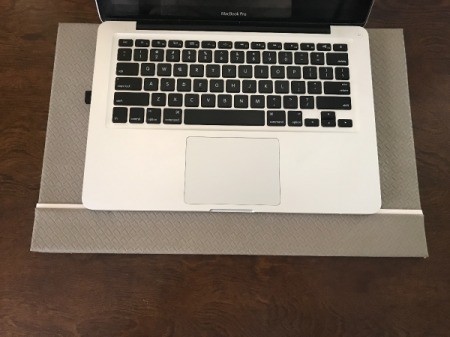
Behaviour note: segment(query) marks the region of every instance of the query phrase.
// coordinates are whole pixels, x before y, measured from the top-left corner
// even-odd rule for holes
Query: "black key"
[[[168,95],[168,105],[172,107],[181,107],[182,105],[183,95],[178,93],[172,93]]]
[[[228,63],[228,59],[229,55],[227,50],[216,50],[214,54],[214,59],[215,63]]]
[[[171,78],[164,78],[162,79],[161,80],[161,91],[174,91],[175,89],[175,79]]]
[[[165,106],[166,104],[166,94],[164,93],[153,93],[152,96],[152,106]]]
[[[282,64],[292,64],[293,62],[293,56],[292,52],[280,52],[278,53],[279,63]]]
[[[220,77],[220,66],[218,65],[207,65],[206,68],[206,75],[207,77],[211,77],[215,78]]]
[[[267,125],[270,126],[285,126],[286,124],[286,118],[285,111],[279,111],[281,110],[277,111],[267,111]]]
[[[292,81],[291,84],[291,93],[296,94],[302,94],[306,93],[306,85],[304,81]]]
[[[248,108],[248,96],[246,95],[237,95],[235,96],[234,97],[234,107],[237,108]]]
[[[255,78],[268,78],[269,76],[269,70],[268,66],[255,66],[254,70],[255,74]]]
[[[306,79],[317,79],[317,67],[303,67],[303,78]]]
[[[309,64],[309,58],[308,53],[302,52],[295,52],[294,56],[294,60],[295,64],[298,64],[305,65]]]
[[[115,105],[124,106],[148,106],[149,104],[149,94],[147,93],[142,92],[138,93],[122,92],[116,92],[114,95],[114,103]]]
[[[333,79],[333,68],[331,67],[320,67],[319,70],[319,78],[323,80],[328,79]]]
[[[266,43],[264,42],[252,42],[251,44],[251,48],[254,49],[261,50],[266,48]]]
[[[310,57],[311,59],[311,64],[316,65],[324,65],[325,61],[324,53],[319,53],[315,52],[317,53],[311,53]]]
[[[150,41],[145,39],[137,39],[135,42],[135,46],[138,47],[149,47],[150,45]]]
[[[290,79],[300,79],[301,77],[301,68],[297,66],[289,66],[286,68],[287,72],[287,78]]]
[[[300,49],[306,51],[313,51],[315,50],[315,46],[314,43],[301,43],[300,45]]]
[[[166,61],[169,62],[179,62],[180,60],[180,50],[172,49],[168,49],[166,53]]]
[[[132,49],[126,48],[120,48],[118,49],[117,60],[120,61],[131,61],[132,57]]]
[[[311,118],[305,118],[305,126],[310,127],[318,127],[319,125],[319,119]]]
[[[188,73],[188,66],[185,64],[178,64],[174,65],[174,76],[181,76],[186,77]]]
[[[349,64],[348,59],[348,54],[344,53],[327,53],[326,57],[328,66],[329,65],[333,65],[346,66]]]
[[[166,43],[167,44],[165,40],[152,40],[152,47],[158,48],[162,48],[166,47]]]
[[[300,108],[303,109],[314,109],[314,96],[301,96],[300,99]]]
[[[242,83],[242,92],[245,93],[256,93],[257,85],[257,84],[256,80],[243,80]]]
[[[251,95],[251,108],[265,108],[265,97],[262,95]]]
[[[134,77],[117,77],[115,81],[115,89],[118,90],[124,90],[128,91],[141,90],[142,88],[142,78]]]
[[[192,79],[178,79],[177,82],[177,91],[182,92],[187,92],[191,91],[191,85],[192,87],[191,80]]]
[[[208,109],[185,109],[185,124],[192,125],[231,125],[254,126],[265,126],[265,121],[264,110],[238,110],[234,109],[222,110],[216,109],[212,110]]]
[[[327,94],[348,95],[350,95],[350,83],[348,82],[324,82],[324,93]]]
[[[172,69],[172,65],[170,64],[161,63],[157,65],[157,72],[158,76],[171,76]]]
[[[201,45],[203,49],[204,48],[212,49],[216,48],[216,42],[214,41],[202,41]]]
[[[155,65],[152,63],[142,63],[141,66],[141,75],[144,76],[154,76],[155,74]]]
[[[322,127],[335,127],[336,125],[336,121],[334,120],[322,120],[321,123]]]
[[[321,119],[324,120],[328,119],[335,120],[336,116],[334,111],[322,111],[321,114]]]
[[[268,49],[271,50],[281,50],[282,48],[282,44],[278,42],[272,42],[268,43]]]
[[[287,81],[277,80],[275,83],[275,92],[278,93],[289,93],[289,81]]]
[[[224,92],[224,80],[220,79],[218,80],[210,80],[210,92]]]
[[[204,63],[211,63],[212,61],[212,51],[210,50],[199,50],[198,57],[198,61]]]
[[[353,124],[352,120],[348,119],[339,119],[338,122],[338,126],[341,127],[352,127],[353,125]]]
[[[317,46],[317,50],[320,51],[331,51],[331,44],[321,43],[320,42]]]
[[[159,86],[159,83],[157,78],[146,78],[144,81],[144,90],[149,91],[157,91]]]
[[[288,125],[290,126],[299,127],[303,125],[302,116],[302,112],[300,111],[288,111]]]
[[[137,63],[117,63],[116,68],[116,73],[117,75],[126,76],[137,76],[139,73],[139,64]]]
[[[252,64],[259,64],[261,61],[261,56],[259,51],[247,51],[247,63]]]
[[[206,92],[208,88],[208,81],[205,79],[195,79],[194,82],[194,92]]]
[[[175,48],[182,48],[183,46],[183,41],[179,40],[170,40],[168,45],[170,46],[168,47]]]
[[[162,49],[152,49],[150,52],[150,61],[161,62],[159,61],[164,61],[164,50]]]
[[[335,70],[335,78],[338,80],[349,80],[350,78],[349,69],[344,67],[336,67]]]
[[[270,108],[281,108],[281,96],[269,95],[267,97],[267,107]]]
[[[253,76],[252,69],[253,71],[252,66],[246,65],[239,65],[238,68],[238,74],[239,78],[252,78]]]
[[[299,46],[298,43],[285,43],[284,45],[284,49],[287,50],[298,50]]]
[[[187,50],[183,50],[182,54],[182,58],[183,62],[196,62],[196,58],[197,54],[196,50],[189,49]]]
[[[233,45],[234,44],[230,41],[220,41],[218,44],[218,48],[223,49],[231,49]]]
[[[123,107],[117,107],[113,108],[113,113],[112,122],[115,123],[126,123],[127,121],[127,119],[128,109]]]
[[[232,65],[223,65],[222,68],[222,77],[227,78],[235,78],[237,74],[236,66]]]
[[[165,124],[181,124],[182,122],[182,110],[180,109],[171,109],[167,108],[169,109],[164,109],[164,113],[163,122]]]
[[[270,51],[264,51],[263,54],[263,63],[266,64],[276,64],[277,60],[277,56],[276,52]]]
[[[204,75],[204,65],[198,64],[191,64],[190,67],[190,76],[193,77],[203,77]]]
[[[226,91],[229,93],[239,93],[240,91],[240,81],[238,80],[227,80],[226,85]]]
[[[349,97],[324,96],[318,96],[317,99],[317,108],[321,110],[323,109],[340,110],[351,110],[351,98]]]
[[[198,107],[199,105],[199,95],[197,94],[186,94],[185,97],[185,106],[188,107]]]
[[[271,81],[264,80],[260,80],[258,83],[259,93],[273,93],[273,82]]]
[[[132,47],[133,45],[133,40],[131,39],[120,39],[118,45],[121,47]]]
[[[322,85],[320,81],[309,81],[307,82],[308,90],[308,94],[322,94]]]
[[[148,50],[146,49],[135,49],[134,52],[133,60],[136,61],[147,61],[148,59]]]
[[[297,109],[298,107],[298,100],[297,96],[283,96],[283,107],[286,109]]]
[[[282,66],[271,66],[271,78],[280,79],[285,78],[285,68]]]
[[[190,40],[185,42],[187,43],[185,44],[186,48],[199,48],[200,44],[199,41]]]
[[[232,95],[218,95],[218,107],[221,108],[231,108],[232,106]]]
[[[147,108],[146,119],[146,123],[149,124],[160,124],[161,122],[161,109],[157,108]]]
[[[215,102],[216,96],[212,94],[203,94],[201,97],[201,106],[204,107],[215,107]]]
[[[249,49],[249,43],[247,42],[235,42],[235,49]]]
[[[244,63],[245,59],[245,55],[243,51],[231,51],[230,54],[230,62],[233,63]]]
[[[344,52],[348,51],[348,47],[347,44],[334,44],[333,46],[333,50],[335,51]]]
[[[129,122],[133,124],[140,124],[144,123],[144,108],[137,108],[134,107],[130,108]]]

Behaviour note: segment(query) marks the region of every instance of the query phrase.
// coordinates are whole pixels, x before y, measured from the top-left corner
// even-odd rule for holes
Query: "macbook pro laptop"
[[[260,212],[368,214],[377,212],[381,205],[379,172],[368,34],[362,27],[367,20],[373,0],[98,0],[97,5],[102,22],[98,30],[82,199],[85,207],[95,210]]]

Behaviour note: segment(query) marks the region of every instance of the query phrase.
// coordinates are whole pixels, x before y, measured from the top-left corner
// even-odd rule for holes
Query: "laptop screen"
[[[99,11],[103,21],[112,20],[157,20],[161,21],[186,20],[223,22],[224,25],[229,21],[239,21],[243,26],[247,22],[290,22],[294,24],[334,24],[363,25],[367,19],[374,0],[224,0],[97,0]]]

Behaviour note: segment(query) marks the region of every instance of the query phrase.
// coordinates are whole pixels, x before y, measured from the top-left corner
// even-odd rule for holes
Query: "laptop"
[[[242,212],[310,213],[323,214],[375,214],[381,207],[380,183],[368,33],[363,28],[373,4],[371,0],[97,0],[97,6],[102,23],[98,29],[82,198],[85,208],[95,210]]]

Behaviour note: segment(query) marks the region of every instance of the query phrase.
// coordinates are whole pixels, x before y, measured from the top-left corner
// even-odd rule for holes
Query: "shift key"
[[[116,92],[114,95],[114,104],[120,106],[148,106],[149,104],[149,94],[147,93],[140,93],[120,92]]]
[[[324,96],[318,96],[317,99],[317,109],[322,110],[351,110],[352,106],[351,105],[351,98],[349,97]]]

